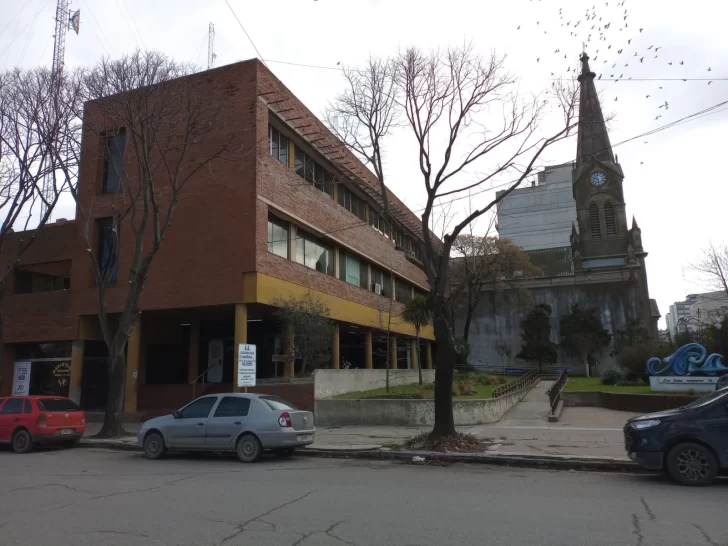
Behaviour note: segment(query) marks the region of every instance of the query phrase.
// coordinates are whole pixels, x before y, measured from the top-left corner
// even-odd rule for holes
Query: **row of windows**
[[[592,203],[589,207],[590,228],[590,232],[592,239],[598,239],[602,237],[602,233],[601,226],[599,208],[596,203]],[[606,231],[606,236],[613,236],[617,234],[614,206],[611,202],[607,201],[603,207]]]
[[[391,298],[393,294],[396,300],[401,303],[407,303],[415,294],[422,293],[405,281],[395,276],[394,289],[390,273],[370,264],[353,253],[339,249],[339,263],[338,278],[353,285]],[[323,241],[319,238],[297,227],[295,242],[295,261],[310,268],[331,276],[335,276],[335,270],[334,263],[335,255],[333,246]],[[288,223],[273,216],[268,217],[268,250],[272,253],[287,259],[289,255],[290,232]]]
[[[328,171],[320,164],[298,147],[294,147],[294,167],[296,174],[308,181],[325,194],[333,197],[336,177]],[[370,214],[370,224],[381,233],[392,239],[406,252],[421,262],[421,251],[420,246],[416,240],[406,235],[404,231],[395,227],[392,234],[387,228],[382,216],[377,214]],[[343,184],[338,184],[338,191],[337,200],[339,204],[363,221],[367,223],[367,211],[368,207],[365,199]],[[269,124],[269,153],[285,165],[289,166],[290,140],[277,129]]]

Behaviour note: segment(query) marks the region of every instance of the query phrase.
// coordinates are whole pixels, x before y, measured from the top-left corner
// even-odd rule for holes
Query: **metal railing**
[[[563,369],[557,380],[554,383],[547,391],[546,394],[548,395],[551,409],[551,415],[555,414],[555,411],[561,398],[561,394],[567,382],[568,377],[566,369]]]
[[[540,378],[538,370],[532,370],[520,377],[518,380],[509,382],[494,389],[491,396],[492,398],[496,398],[510,394],[530,386],[539,381]]]
[[[196,386],[200,378],[202,378],[201,384],[202,388],[202,395],[205,391],[205,378],[209,371],[217,366],[222,366],[219,362],[207,368],[197,376],[191,381],[189,381],[189,384],[192,385],[192,400],[196,399]]]

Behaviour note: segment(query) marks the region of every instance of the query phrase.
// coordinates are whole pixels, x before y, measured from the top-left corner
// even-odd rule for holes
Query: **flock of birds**
[[[629,12],[624,6],[626,0],[616,3],[619,13],[614,13],[614,6],[608,16],[598,13],[596,4],[586,10],[583,16],[577,19],[571,19],[565,16],[561,7],[558,11],[559,21],[564,33],[568,30],[570,39],[581,38],[583,51],[590,53],[591,70],[599,74],[597,78],[616,82],[623,80],[631,80],[632,76],[625,77],[625,69],[631,65],[638,67],[660,58],[660,47],[653,44],[641,50],[636,50],[632,43],[636,36],[629,37]],[[659,120],[669,108],[668,101],[654,96],[664,89],[660,86],[651,93],[646,94],[645,99],[659,100],[655,120]],[[684,60],[665,60],[665,65],[674,69],[685,65]],[[580,67],[566,66],[566,73],[579,74]],[[557,47],[552,54],[561,56],[562,48]],[[687,81],[687,77],[682,79],[678,73],[673,79]],[[538,29],[542,29],[541,21],[536,21],[535,25]],[[639,36],[645,29],[637,26]],[[709,73],[713,71],[709,65],[705,70]],[[536,63],[540,62],[542,57],[536,57]],[[569,55],[564,53],[563,59],[568,59]],[[614,97],[615,103],[619,99],[618,95]],[[711,85],[713,81],[709,80],[706,85]],[[518,25],[517,30],[521,30],[522,25]],[[551,71],[551,76],[556,77],[555,73]],[[608,0],[604,5],[609,8]]]

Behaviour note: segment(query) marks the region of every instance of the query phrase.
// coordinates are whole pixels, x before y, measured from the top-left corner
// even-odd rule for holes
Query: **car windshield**
[[[284,399],[277,396],[267,395],[258,397],[271,409],[276,411],[297,410],[297,408],[292,404]]]
[[[57,399],[38,399],[37,402],[38,406],[41,411],[56,412],[67,412],[80,411],[80,408],[70,399],[59,398]]]
[[[728,399],[728,390],[722,390],[700,398],[682,407],[685,409],[689,409],[702,407],[718,399],[723,398]]]

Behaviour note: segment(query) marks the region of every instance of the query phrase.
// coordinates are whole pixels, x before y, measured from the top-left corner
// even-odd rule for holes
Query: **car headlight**
[[[632,428],[636,430],[641,430],[653,427],[658,425],[662,421],[655,419],[651,420],[635,421],[631,423]]]

